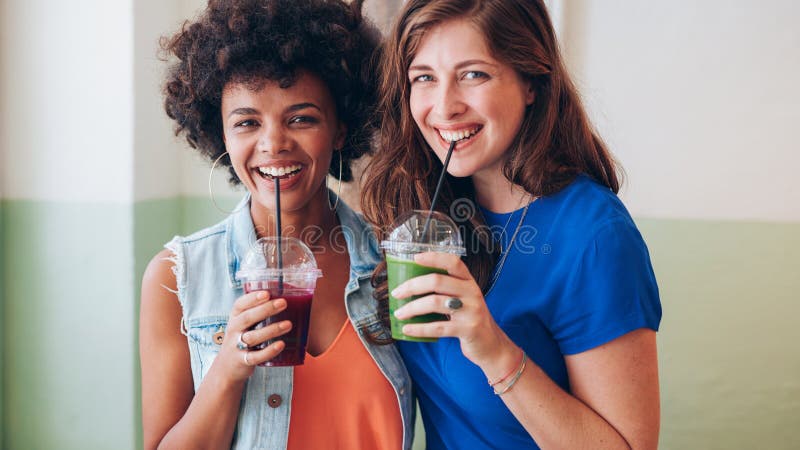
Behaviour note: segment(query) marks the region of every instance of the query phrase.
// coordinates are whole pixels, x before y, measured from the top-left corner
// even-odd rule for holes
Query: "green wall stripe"
[[[217,200],[218,205],[216,206],[212,203],[210,199],[203,197],[184,197],[182,201],[181,234],[186,235],[190,234],[203,228],[217,223],[226,218],[236,207],[239,199],[228,197]]]
[[[4,243],[6,302],[2,341],[5,373],[3,399],[5,449],[132,449],[134,440],[133,419],[134,412],[132,351],[134,339],[133,321],[134,309],[132,284],[133,268],[131,209],[123,205],[9,201],[4,204]]]
[[[134,412],[135,448],[143,448],[141,405],[141,378],[138,340],[139,318],[138,312],[140,304],[141,282],[145,268],[154,255],[163,248],[163,244],[179,233],[182,213],[182,203],[179,198],[137,202],[134,206],[134,241],[135,263],[134,289],[135,307],[135,320],[136,339],[132,356],[134,367],[134,388],[135,408]]]
[[[749,448],[800,449],[800,434],[796,433],[797,419],[800,415],[800,355],[797,350],[800,334],[796,321],[800,314],[800,277],[797,270],[800,257],[800,224],[739,223],[668,220],[637,220],[648,244],[659,283],[664,313],[658,339],[662,398],[662,423],[661,448],[744,449]]]
[[[5,328],[5,308],[7,297],[6,291],[7,285],[5,281],[6,273],[5,262],[6,258],[5,243],[5,216],[6,202],[0,199],[0,328]],[[4,393],[6,389],[5,378],[6,362],[4,345],[0,344],[0,448],[9,448],[6,444],[4,431],[5,421],[4,412],[5,406]],[[0,339],[4,339],[4,333],[0,333]]]

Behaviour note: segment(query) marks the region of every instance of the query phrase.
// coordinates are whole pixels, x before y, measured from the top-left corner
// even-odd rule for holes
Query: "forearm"
[[[532,437],[542,449],[579,449],[583,448],[602,449],[630,449],[629,443],[602,417],[580,400],[561,389],[542,369],[528,358],[524,370],[516,382],[501,397],[505,404]],[[498,375],[498,367],[519,367],[521,361],[519,348],[513,345],[513,349],[498,357],[495,362],[485,364],[484,371],[490,379],[495,380],[509,372]],[[513,377],[513,373],[506,381],[495,386],[498,392],[502,391]]]
[[[230,448],[232,439],[238,416],[241,398],[245,382],[229,382],[219,375],[213,365],[199,388],[184,416],[175,424],[159,443],[157,449],[225,449]]]
[[[507,392],[501,396],[506,405],[542,449],[578,449],[582,448],[603,449],[629,449],[630,447],[623,437],[603,418],[581,401],[563,390],[554,382],[536,365],[529,361],[525,371],[514,386]]]

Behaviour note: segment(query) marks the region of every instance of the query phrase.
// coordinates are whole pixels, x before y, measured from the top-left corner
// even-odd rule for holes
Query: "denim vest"
[[[218,353],[230,311],[235,300],[243,294],[241,283],[234,278],[241,260],[256,238],[247,195],[229,217],[217,224],[186,237],[176,237],[164,246],[173,252],[179,299],[183,312],[181,328],[188,339],[195,393]],[[367,339],[368,334],[382,339],[390,336],[378,317],[370,279],[372,271],[381,258],[374,235],[364,221],[343,202],[339,202],[337,212],[350,260],[350,273],[344,296],[347,314],[363,344],[395,391],[403,422],[403,450],[409,450],[412,443],[415,411],[413,406],[410,379],[395,345],[375,345]],[[257,367],[246,383],[232,444],[232,449],[285,449],[287,445],[292,401],[293,367]],[[328,193],[335,200],[334,194]]]

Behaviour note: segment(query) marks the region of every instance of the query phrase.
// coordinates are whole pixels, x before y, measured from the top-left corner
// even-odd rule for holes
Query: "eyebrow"
[[[251,115],[256,114],[259,112],[258,111],[252,108],[247,107],[243,107],[241,108],[237,108],[231,111],[228,116],[229,118],[234,115]]]
[[[260,112],[254,108],[246,107],[240,107],[242,108],[237,108],[231,111],[228,116],[229,118],[234,115],[252,115],[257,114]],[[292,105],[286,109],[286,112],[295,112],[304,109],[309,108],[313,108],[322,111],[319,107],[313,103],[307,102]]]
[[[304,102],[306,103],[301,103],[290,106],[286,111],[289,112],[293,112],[308,108],[313,108],[319,110],[321,113],[321,108],[316,105],[316,104],[308,102]]]
[[[487,65],[495,67],[497,65],[483,60],[477,59],[472,59],[460,62],[454,66],[455,69],[460,69],[467,66],[474,65]],[[429,66],[425,65],[415,65],[409,67],[409,71],[415,70],[422,71],[429,71],[433,69]]]

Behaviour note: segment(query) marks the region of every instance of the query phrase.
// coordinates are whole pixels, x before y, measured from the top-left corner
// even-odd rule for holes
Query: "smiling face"
[[[497,176],[501,172],[506,152],[520,129],[526,107],[534,101],[533,91],[514,69],[493,57],[481,32],[465,18],[445,21],[427,31],[409,67],[408,76],[411,88],[410,107],[413,118],[428,144],[443,162],[451,140],[458,140],[448,168],[450,174],[458,177],[473,176],[480,177]]]
[[[221,107],[225,143],[236,174],[252,196],[252,208],[274,210],[275,177],[280,179],[282,212],[297,211],[307,207],[311,201],[325,202],[324,182],[330,163],[333,149],[342,147],[346,130],[337,118],[335,104],[328,88],[316,75],[302,72],[293,85],[282,89],[276,81],[266,80],[253,87],[253,83],[228,83],[223,91]]]

